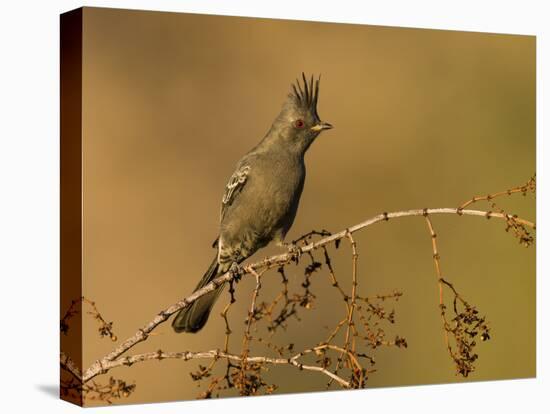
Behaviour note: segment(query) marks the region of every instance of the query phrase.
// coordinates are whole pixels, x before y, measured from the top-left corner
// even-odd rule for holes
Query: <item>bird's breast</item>
[[[287,160],[269,159],[252,165],[247,181],[239,196],[227,211],[221,224],[220,233],[225,245],[233,246],[239,249],[243,255],[248,256],[258,249],[265,246],[279,233],[286,234],[293,222],[297,210],[305,179],[305,168],[302,162],[294,162]]]

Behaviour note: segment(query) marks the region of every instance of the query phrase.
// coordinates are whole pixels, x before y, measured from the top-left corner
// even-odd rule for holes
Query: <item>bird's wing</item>
[[[248,176],[251,169],[249,165],[240,165],[230,178],[226,186],[222,200],[222,203],[220,215],[220,220],[223,218],[228,206],[232,204],[235,199],[244,186],[246,182]]]

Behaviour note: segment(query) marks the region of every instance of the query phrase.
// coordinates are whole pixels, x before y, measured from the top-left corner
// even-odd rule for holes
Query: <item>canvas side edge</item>
[[[60,15],[60,189],[60,351],[69,356],[82,373],[82,304],[80,300],[82,296],[82,31],[83,13],[81,8]],[[69,389],[61,386],[61,382],[78,381],[65,370],[60,369],[60,399],[83,406],[83,397],[81,388]]]

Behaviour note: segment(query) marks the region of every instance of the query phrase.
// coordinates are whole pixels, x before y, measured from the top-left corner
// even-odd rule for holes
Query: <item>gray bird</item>
[[[285,236],[293,223],[303,188],[306,172],[304,160],[305,153],[317,136],[324,130],[333,128],[331,124],[321,121],[317,112],[317,104],[319,93],[319,79],[314,82],[312,76],[309,83],[302,72],[303,85],[297,80],[278,115],[266,135],[254,148],[241,158],[227,184],[222,199],[220,218],[219,236],[212,246],[217,248],[217,253],[208,269],[196,287],[195,291],[203,287],[217,277],[222,275],[272,241],[276,241],[278,245],[290,247],[284,241]],[[172,323],[173,329],[177,332],[198,332],[206,323],[213,306],[224,286],[223,285],[201,297],[188,307],[179,311]]]

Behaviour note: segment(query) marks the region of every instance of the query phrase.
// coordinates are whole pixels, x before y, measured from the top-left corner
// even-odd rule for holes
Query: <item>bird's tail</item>
[[[184,332],[195,333],[202,329],[206,323],[217,298],[223,289],[225,284],[223,284],[213,291],[202,296],[192,303],[190,306],[180,310],[173,321],[172,326],[176,333]],[[195,292],[205,286],[218,276],[219,265],[216,256],[208,269],[196,287]]]

